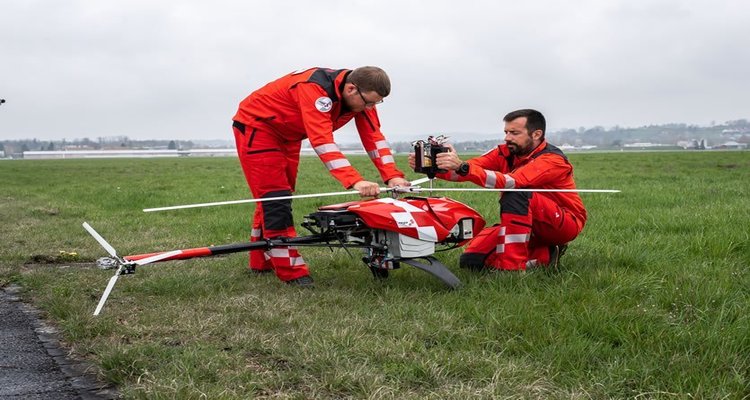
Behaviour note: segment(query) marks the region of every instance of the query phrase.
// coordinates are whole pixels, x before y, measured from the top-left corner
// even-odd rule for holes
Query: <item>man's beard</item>
[[[531,146],[526,147],[528,148],[523,148],[521,147],[517,144],[509,142],[506,142],[506,145],[511,155],[519,156],[523,156],[530,153],[532,150]]]

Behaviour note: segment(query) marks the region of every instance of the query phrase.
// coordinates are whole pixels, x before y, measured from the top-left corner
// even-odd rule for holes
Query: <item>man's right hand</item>
[[[358,182],[353,185],[353,189],[357,190],[362,197],[377,197],[380,192],[380,188],[377,183],[363,180]]]

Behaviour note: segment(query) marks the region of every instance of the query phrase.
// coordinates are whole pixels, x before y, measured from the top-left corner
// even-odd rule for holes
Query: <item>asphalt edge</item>
[[[10,284],[2,288],[2,294],[10,303],[16,303],[18,307],[29,319],[37,337],[49,356],[54,360],[71,385],[78,393],[81,399],[88,400],[119,399],[120,395],[114,386],[97,379],[97,367],[91,362],[75,357],[62,343],[58,330],[40,317],[42,313],[31,305],[22,301],[19,295],[23,290],[19,285]]]

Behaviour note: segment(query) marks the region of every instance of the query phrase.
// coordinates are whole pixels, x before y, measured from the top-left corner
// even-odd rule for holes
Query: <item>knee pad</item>
[[[293,220],[291,203],[292,199],[287,199],[285,200],[275,200],[263,202],[263,217],[265,229],[270,230],[283,230],[293,225]],[[287,190],[281,191],[269,192],[260,197],[264,198],[290,196],[291,192]]]
[[[504,213],[520,215],[528,215],[530,200],[533,194],[532,192],[504,192],[500,200],[500,205],[501,213]]]

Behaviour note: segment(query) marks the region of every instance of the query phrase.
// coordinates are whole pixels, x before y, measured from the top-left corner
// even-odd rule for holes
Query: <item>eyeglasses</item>
[[[360,87],[355,86],[359,95],[363,101],[366,107],[368,107],[375,106],[375,105],[383,103],[383,99],[373,102],[369,101],[363,96],[361,90],[358,88]]]

